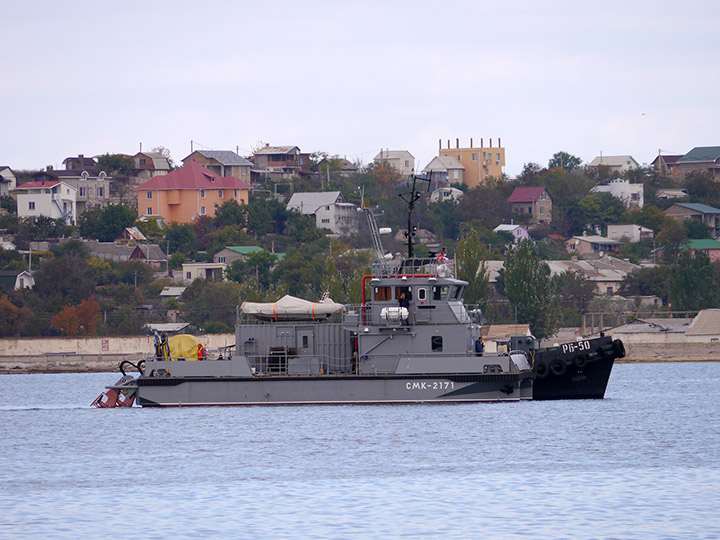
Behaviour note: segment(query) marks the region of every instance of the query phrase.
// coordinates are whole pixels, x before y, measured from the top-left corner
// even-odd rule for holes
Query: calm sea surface
[[[616,365],[605,400],[492,404],[266,407],[99,410],[88,406],[104,387],[119,378],[114,374],[0,375],[0,538],[273,538],[390,538],[617,539],[720,538],[720,363]]]

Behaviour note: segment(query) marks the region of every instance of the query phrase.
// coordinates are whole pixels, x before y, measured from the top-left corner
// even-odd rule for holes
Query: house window
[[[146,159],[144,158],[140,158],[139,161],[139,163],[141,166],[146,164]]]
[[[499,163],[501,158],[500,157],[500,153],[497,153],[496,156],[496,162]]]
[[[528,207],[528,213],[531,214],[532,212],[532,207]]]
[[[576,249],[576,245],[573,243],[572,242],[569,246],[570,251],[574,251]]]
[[[330,219],[326,218],[324,218],[320,221],[324,224],[328,224],[330,223]]]
[[[432,336],[431,339],[431,343],[432,351],[437,352],[441,352],[443,349],[443,340],[442,336]]]
[[[186,272],[186,279],[190,280],[192,276],[191,272],[187,271],[189,272]]]
[[[206,207],[204,206],[202,206],[200,210],[200,215],[206,215]]]
[[[459,177],[459,172],[458,170],[454,170],[453,173],[453,178],[457,180]]]
[[[104,191],[102,187],[98,187],[97,190],[97,196],[98,198],[102,198],[104,195]]]
[[[86,195],[86,188],[84,187],[80,187],[79,190],[79,196],[81,197],[85,197]]]
[[[607,287],[607,295],[609,296],[613,295],[613,289],[610,285],[610,287]]]
[[[34,210],[35,208],[35,203],[34,201],[30,201],[29,204],[29,210]]]
[[[201,190],[200,193],[202,199],[206,198],[206,195],[205,190]]]
[[[223,190],[219,190],[218,192],[218,196],[220,199],[224,198],[224,192]]]
[[[146,194],[146,198],[148,199],[152,199],[152,193],[151,191],[147,191]]]
[[[542,215],[544,214],[544,207],[540,206],[539,209],[539,214]]]
[[[226,261],[226,257],[224,256],[219,256],[218,258],[218,262],[221,263],[225,263]]]
[[[409,167],[409,161],[407,160],[405,160],[405,166],[406,168]]]
[[[478,155],[477,153],[472,153],[472,161],[475,162],[477,161]]]

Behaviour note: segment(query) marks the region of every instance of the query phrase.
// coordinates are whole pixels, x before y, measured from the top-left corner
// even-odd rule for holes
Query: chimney
[[[501,148],[502,146],[501,142],[501,138],[498,138],[498,148]]]
[[[142,142],[140,142],[139,145],[139,152],[142,153]]]
[[[450,139],[448,139],[448,149],[449,149],[451,148],[450,143]]]
[[[484,148],[484,141],[482,137],[481,139],[481,143],[480,147],[483,148]]]
[[[79,165],[80,169],[84,169],[84,156],[83,154],[79,154],[78,157]]]
[[[474,147],[473,146],[473,140],[474,139],[470,138],[470,148]]]
[[[489,143],[489,147],[492,148],[493,146],[492,142],[492,138],[490,138]]]
[[[52,165],[48,165],[46,168],[46,171],[53,171],[53,167]]]
[[[459,138],[456,138],[456,148],[459,149]]]
[[[442,141],[443,140],[439,139],[439,151],[442,150]]]

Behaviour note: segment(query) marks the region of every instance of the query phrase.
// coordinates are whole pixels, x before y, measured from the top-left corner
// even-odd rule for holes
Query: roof
[[[150,261],[163,261],[167,260],[167,256],[162,250],[159,245],[155,244],[138,244],[132,252],[131,259],[135,253],[139,253],[143,256],[140,258]]]
[[[501,224],[492,230],[495,232],[512,232],[519,228],[522,229],[524,228],[519,225],[515,224]]]
[[[575,261],[570,260],[558,261],[548,260],[544,261],[550,269],[551,276],[557,275],[567,272],[575,272],[580,274],[588,280],[596,282],[620,282],[630,273],[641,267],[623,260],[612,257],[603,257],[603,259]],[[497,278],[500,270],[504,268],[504,261],[499,261],[491,260],[484,263],[487,270],[489,279],[491,283],[497,282]]]
[[[52,181],[37,181],[27,182],[16,186],[16,189],[22,189],[45,188],[51,188],[63,182],[60,180],[56,180]]]
[[[270,146],[268,145],[254,152],[254,155],[262,155],[285,154],[291,154],[300,153],[299,147],[295,146]]]
[[[184,329],[189,326],[189,323],[149,323],[144,325],[148,330],[162,332],[178,332]]]
[[[645,319],[638,319],[612,329],[612,335],[621,334],[627,334],[648,333],[655,334],[678,333],[684,334],[693,320],[689,318],[649,318]]]
[[[673,206],[678,206],[692,210],[698,212],[705,214],[720,214],[720,209],[709,206],[704,204],[698,203],[674,203]]]
[[[622,242],[614,240],[604,237],[596,235],[590,235],[586,236],[574,236],[569,240],[579,239],[590,243],[601,244],[618,245],[622,244]]]
[[[676,163],[679,159],[683,157],[683,155],[659,155],[653,160],[652,164],[654,164],[660,160],[662,159],[663,162],[667,165],[671,165]]]
[[[250,189],[250,186],[238,178],[230,177],[221,177],[208,169],[199,165],[196,161],[191,161],[179,169],[172,171],[166,175],[156,176],[134,189],[139,190],[189,190],[212,189]]]
[[[304,214],[312,214],[321,206],[333,205],[337,202],[344,202],[340,191],[333,191],[331,192],[302,192],[294,193],[287,205],[286,210],[298,209]]]
[[[689,327],[686,331],[686,335],[711,335],[720,337],[720,309],[707,309],[699,312],[697,316],[693,320]]]
[[[500,339],[504,339],[508,338],[512,335],[531,335],[529,325],[530,324],[524,323],[522,324],[503,324],[484,326],[483,329],[483,337],[485,340]]]
[[[423,170],[423,172],[444,172],[448,170],[459,169],[465,170],[465,167],[457,159],[451,156],[439,156],[434,158],[433,158]]]
[[[196,152],[209,159],[213,159],[222,165],[231,166],[253,166],[252,162],[232,151],[216,150],[197,150],[192,153]],[[192,154],[182,160],[183,162],[189,158]]]
[[[677,163],[709,162],[713,162],[720,159],[720,146],[714,146],[712,147],[696,147],[679,159],[678,158]]]
[[[159,296],[164,297],[174,297],[181,296],[186,289],[186,287],[177,286],[179,287],[167,286],[169,287],[164,287]]]
[[[406,158],[404,157],[409,156],[414,159],[414,157],[409,151],[405,150],[392,150],[394,151],[387,150],[383,150],[374,157],[374,161],[384,160],[401,159]]]
[[[540,200],[541,194],[546,191],[546,187],[516,187],[511,195],[508,199],[508,202],[513,203],[517,203],[534,202]],[[551,198],[548,193],[548,198]]]
[[[147,240],[143,233],[136,227],[132,226],[133,227],[127,227],[121,232],[120,237],[127,237],[128,239],[132,239],[138,241]]]
[[[153,168],[156,170],[170,170],[170,165],[168,159],[163,155],[159,153],[147,152],[139,152],[139,153],[131,157],[136,158],[141,155],[145,156],[153,161]]]
[[[592,167],[601,166],[620,167],[626,165],[628,161],[635,162],[633,163],[637,164],[637,162],[632,156],[628,155],[620,155],[616,156],[597,156],[590,162],[588,166]]]
[[[689,241],[684,247],[694,250],[703,250],[716,249],[720,250],[720,242],[710,239],[694,239]]]
[[[258,246],[227,246],[224,248],[243,255],[248,255],[251,253],[262,251],[265,249]]]

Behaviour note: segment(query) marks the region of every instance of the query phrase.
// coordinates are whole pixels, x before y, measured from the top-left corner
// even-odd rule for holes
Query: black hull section
[[[603,399],[615,359],[625,357],[625,348],[620,340],[612,341],[612,337],[604,337],[563,344],[556,347],[536,351],[533,369],[536,376],[533,385],[533,399],[540,400],[579,399]]]

